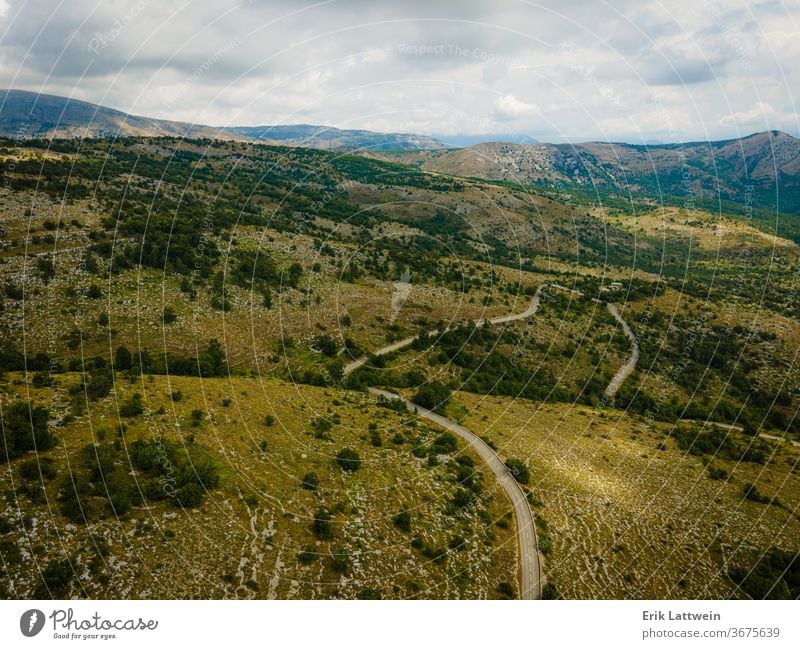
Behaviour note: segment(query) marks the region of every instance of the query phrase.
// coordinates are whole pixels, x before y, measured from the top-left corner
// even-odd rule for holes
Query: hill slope
[[[113,136],[134,136],[153,137],[170,136],[249,141],[258,140],[263,143],[334,149],[443,149],[445,145],[430,137],[415,134],[381,133],[363,130],[343,130],[325,126],[303,125],[216,127],[131,115],[121,111],[69,98],[17,90],[0,90],[0,135],[13,138],[91,138]]]
[[[800,140],[780,131],[768,131],[726,141],[644,146],[619,143],[593,142],[581,144],[537,144],[485,143],[459,150],[394,154],[391,159],[415,165],[427,171],[527,184],[575,187],[583,187],[593,191],[611,191],[624,194],[647,195],[652,199],[682,197],[684,203],[691,199],[703,202],[717,199],[796,214],[800,213],[800,199],[797,192],[800,168]]]

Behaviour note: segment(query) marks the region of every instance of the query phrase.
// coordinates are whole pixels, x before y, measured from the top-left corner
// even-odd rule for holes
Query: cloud
[[[501,120],[514,120],[530,116],[540,111],[539,107],[534,104],[522,102],[512,95],[508,94],[496,100],[494,107],[495,115]]]
[[[447,134],[505,133],[509,130],[541,140],[628,139],[688,140],[735,135],[739,114],[748,114],[759,101],[773,107],[782,127],[797,132],[792,89],[800,87],[800,66],[793,66],[797,47],[791,36],[800,17],[800,8],[790,4],[749,0],[747,11],[722,1],[609,0],[598,4],[578,0],[496,1],[409,0],[403,3],[365,3],[359,0],[105,0],[0,0],[9,9],[0,16],[0,75],[13,87],[71,96],[142,115],[215,124],[323,123],[345,127]]]
[[[762,102],[758,102],[750,109],[745,111],[737,112],[721,117],[717,122],[722,126],[748,127],[766,130],[771,128],[775,125],[787,122],[791,117],[790,115],[781,113],[773,108],[770,104]]]

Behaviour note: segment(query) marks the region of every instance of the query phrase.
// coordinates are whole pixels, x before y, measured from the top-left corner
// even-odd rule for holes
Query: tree
[[[50,449],[55,441],[50,431],[48,421],[50,416],[48,409],[41,406],[34,406],[30,401],[18,401],[0,413],[0,426],[4,440],[0,448],[0,453],[6,459],[17,457],[28,451],[34,450],[38,452]]]
[[[132,356],[129,350],[123,346],[119,346],[116,351],[115,356],[115,369],[118,371],[123,371],[131,369],[132,365]]]
[[[393,522],[398,529],[405,532],[411,532],[411,514],[407,510],[403,509],[393,518]]]
[[[140,415],[144,412],[144,406],[142,400],[142,394],[136,393],[126,402],[120,407],[119,411],[120,417],[132,417]]]
[[[330,540],[333,536],[333,531],[331,521],[332,517],[330,512],[327,509],[323,508],[316,512],[312,525],[312,531],[320,540]]]
[[[449,402],[452,394],[451,390],[444,384],[437,382],[432,382],[419,389],[412,399],[413,402],[429,410],[440,412],[444,410]]]
[[[510,470],[517,482],[521,484],[528,484],[530,477],[529,471],[525,463],[521,460],[513,458],[508,458],[505,463],[506,467]]]
[[[197,507],[201,504],[203,496],[203,491],[199,485],[195,483],[189,483],[179,488],[175,496],[176,505],[186,508],[193,508]]]
[[[45,598],[55,595],[60,595],[64,593],[69,585],[76,577],[76,573],[71,563],[68,559],[51,561],[41,572],[41,582],[35,593],[35,598]]]
[[[361,462],[359,454],[354,450],[350,448],[343,448],[338,454],[336,458],[337,461],[343,470],[351,472],[355,472],[360,468]]]
[[[302,478],[301,486],[305,489],[313,491],[317,489],[319,485],[319,478],[315,472],[309,472]]]

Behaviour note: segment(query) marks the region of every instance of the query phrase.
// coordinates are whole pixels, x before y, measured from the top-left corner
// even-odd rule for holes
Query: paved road
[[[528,306],[523,312],[488,319],[489,324],[500,324],[527,318],[535,314],[538,309],[541,298],[545,285],[541,285],[537,290]],[[411,345],[419,336],[415,335],[410,337],[397,341],[381,348],[373,353],[374,356],[382,356],[399,350]],[[343,368],[344,377],[366,364],[368,360],[368,356],[363,356],[352,361]],[[485,319],[480,319],[474,325],[481,326],[488,321]],[[438,335],[440,330],[434,329],[427,333],[434,335]],[[447,331],[452,327],[448,327],[443,331]]]
[[[411,402],[391,392],[374,388],[367,388],[371,394],[391,399],[401,398],[407,409],[457,435],[470,445],[493,472],[510,499],[514,508],[519,540],[519,554],[521,570],[520,583],[520,599],[539,599],[541,595],[541,567],[535,523],[525,494],[503,462],[497,455],[481,438],[462,426],[450,420]]]
[[[461,425],[409,401],[393,393],[375,388],[367,388],[371,394],[390,398],[399,398],[403,400],[407,409],[461,437],[480,456],[495,475],[511,501],[515,512],[518,532],[520,565],[521,569],[520,582],[520,599],[539,599],[541,595],[541,584],[542,572],[535,523],[525,494],[503,462],[491,448],[479,437]],[[488,319],[489,324],[500,324],[527,318],[535,314],[538,309],[545,285],[541,285],[536,291],[528,307],[522,312]],[[413,336],[385,346],[373,354],[378,356],[397,351],[412,344],[419,336]],[[346,365],[343,371],[345,376],[364,365],[368,360],[367,356],[363,356]],[[476,326],[481,326],[488,320],[482,319],[476,322]],[[436,335],[439,331],[435,330],[429,333]]]
[[[622,317],[614,304],[608,301],[607,307],[612,316],[619,322],[625,334],[631,342],[632,348],[632,353],[628,360],[619,370],[607,387],[605,391],[605,397],[609,399],[613,397],[630,374],[635,370],[639,357],[639,348],[637,340],[633,332],[627,323]]]

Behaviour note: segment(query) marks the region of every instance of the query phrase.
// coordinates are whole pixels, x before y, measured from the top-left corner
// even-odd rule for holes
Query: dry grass
[[[77,527],[60,516],[55,484],[47,486],[48,503],[35,506],[18,492],[18,459],[0,477],[6,496],[0,516],[13,521],[17,530],[10,535],[26,560],[0,579],[6,596],[29,597],[37,578],[36,566],[65,556],[73,558],[82,569],[72,595],[99,598],[249,597],[274,598],[351,598],[370,587],[386,598],[481,598],[497,596],[497,583],[516,581],[516,550],[513,524],[499,527],[493,521],[506,519],[509,506],[488,475],[481,507],[455,516],[444,511],[455,487],[446,465],[431,466],[412,455],[409,441],[397,445],[390,441],[398,430],[409,440],[418,433],[425,440],[435,433],[389,410],[376,407],[367,395],[283,383],[272,379],[198,379],[186,377],[154,377],[137,384],[117,383],[117,398],[121,404],[134,390],[144,395],[146,414],[127,420],[127,430],[122,438],[116,438],[117,414],[114,395],[92,405],[89,414],[55,430],[60,444],[50,452],[63,476],[68,462],[78,462],[78,450],[102,436],[126,444],[158,434],[214,457],[221,471],[221,488],[208,493],[200,509],[184,511],[164,502],[136,508],[121,518],[108,518]],[[29,392],[34,401],[47,403],[59,418],[66,412],[64,393],[22,385],[16,375],[7,375],[5,403],[14,395]],[[467,539],[466,549],[447,552],[445,562],[434,562],[409,545],[417,534],[433,547],[444,548],[457,533]],[[334,512],[334,540],[317,541],[309,529],[315,510],[323,505]],[[333,459],[342,447],[356,448],[364,464],[355,474],[346,474]],[[331,440],[316,439],[309,422],[316,417],[332,418],[337,412],[341,420],[330,432]],[[330,552],[349,554],[353,565],[349,576],[333,570]],[[412,533],[398,531],[391,520],[404,507],[412,513]],[[111,548],[94,572],[87,568],[102,537]],[[309,470],[317,473],[321,486],[317,492],[301,489],[300,480]],[[374,447],[366,430],[371,422],[377,423],[384,445]],[[297,554],[306,547],[321,554],[306,567],[299,562]],[[204,413],[203,424],[193,428],[189,412],[199,407]],[[72,375],[58,376],[62,388],[76,379]],[[178,390],[184,397],[175,403],[167,395]],[[266,414],[276,418],[272,426],[264,425]]]
[[[755,549],[758,553],[774,545],[795,550],[800,528],[796,512],[800,501],[799,449],[788,445],[777,445],[765,466],[715,458],[711,464],[730,473],[729,480],[711,480],[701,458],[685,454],[667,437],[670,427],[607,411],[603,413],[581,406],[553,405],[459,393],[457,398],[470,410],[463,425],[495,442],[501,455],[526,459],[532,473],[531,488],[543,505],[535,510],[546,520],[554,548],[544,571],[566,598],[715,598],[737,596],[736,590],[725,576],[727,568]],[[744,483],[756,483],[762,493],[778,498],[784,507],[754,503],[741,498]]]

